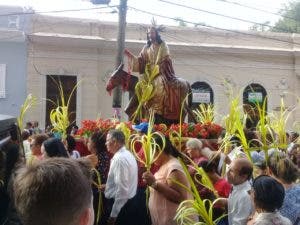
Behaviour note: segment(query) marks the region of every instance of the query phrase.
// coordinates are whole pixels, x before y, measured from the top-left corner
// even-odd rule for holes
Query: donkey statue
[[[150,109],[154,111],[154,124],[164,123],[168,125],[179,123],[180,119],[181,109],[183,103],[182,119],[184,119],[187,113],[188,113],[194,122],[196,122],[194,116],[190,108],[192,100],[190,84],[186,80],[176,77],[172,80],[166,80],[160,75],[153,80],[154,90],[153,97],[144,105],[142,111],[145,118]],[[122,86],[123,90],[129,92],[131,97],[129,102],[125,109],[125,113],[128,115],[130,120],[132,120],[134,112],[135,112],[138,106],[138,99],[135,93],[135,86],[138,81],[137,77],[129,74],[123,70],[124,64],[121,64],[112,74],[107,83],[106,88],[107,91],[110,92],[117,86]]]

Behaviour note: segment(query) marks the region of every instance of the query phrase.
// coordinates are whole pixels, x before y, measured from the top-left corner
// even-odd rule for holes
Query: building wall
[[[20,107],[23,103],[25,99],[26,95],[26,69],[27,65],[26,56],[26,47],[25,43],[1,42],[0,40],[0,64],[6,64],[5,89],[5,98],[0,98],[0,114],[5,114],[15,116],[19,114]]]
[[[112,115],[111,103],[112,99],[105,90],[106,75],[114,66],[114,57],[116,52],[110,50],[104,54],[101,49],[85,48],[79,48],[55,46],[35,45],[33,50],[31,49],[29,53],[29,59],[28,78],[29,81],[34,81],[28,87],[28,92],[33,93],[34,95],[42,97],[41,107],[34,108],[28,118],[28,120],[32,120],[37,119],[41,122],[41,126],[44,126],[45,117],[46,81],[46,75],[69,75],[76,76],[79,83],[77,90],[77,124],[83,119],[94,119],[101,116],[106,118]],[[101,56],[103,54],[106,56]]]
[[[14,116],[19,116],[20,107],[23,103],[27,94],[27,46],[25,32],[29,29],[30,15],[17,15],[18,13],[22,13],[26,11],[21,7],[15,6],[0,6],[0,10],[2,15],[0,18],[0,64],[5,64],[6,69],[5,80],[6,81],[0,80],[0,82],[5,82],[5,97],[0,99],[0,114],[8,114]],[[28,8],[26,12],[31,11]]]
[[[300,58],[299,47],[300,39],[298,35],[271,33],[249,33],[252,35],[244,35],[237,33],[224,32],[207,29],[191,28],[168,27],[167,32],[162,34],[169,46],[176,74],[192,83],[199,81],[203,81],[209,84],[214,92],[214,102],[220,115],[228,113],[228,98],[224,82],[229,82],[235,92],[240,95],[242,101],[243,91],[248,84],[258,83],[266,89],[268,96],[268,111],[278,111],[280,104],[280,98],[283,97],[287,107],[292,108],[299,105],[294,95],[300,96]],[[115,68],[117,24],[85,20],[84,21],[36,16],[34,20],[29,45],[28,72],[28,91],[40,96],[45,96],[45,74],[66,75],[75,75],[83,79],[78,90],[78,100],[77,123],[84,119],[93,119],[97,117],[110,118],[113,114],[111,107],[112,99],[105,90],[105,83],[108,73]],[[145,25],[129,24],[126,30],[126,47],[137,55],[145,43]],[[39,119],[43,125],[45,112],[40,113],[38,108],[30,115],[30,119]],[[290,118],[289,127],[290,129],[294,121],[300,121],[300,110],[294,110]],[[123,97],[123,108],[128,101],[127,97]],[[38,74],[33,65],[40,70]],[[45,31],[46,26],[52,28]],[[128,118],[122,113],[123,119]],[[264,35],[262,38],[254,35]],[[42,103],[42,110],[45,110]]]
[[[266,89],[268,96],[268,108],[269,112],[274,111],[278,111],[280,104],[280,98],[283,97],[287,107],[293,108],[296,104],[294,94],[298,93],[299,83],[299,77],[296,76],[294,72],[293,56],[289,53],[282,55],[276,55],[276,53],[263,54],[259,53],[253,55],[249,54],[224,54],[218,53],[207,54],[199,60],[199,58],[181,58],[177,53],[175,57],[175,67],[178,74],[183,74],[192,83],[198,81],[205,81],[212,87],[215,97],[215,104],[219,113],[223,115],[228,112],[228,101],[229,101],[224,84],[224,79],[231,84],[234,90],[240,97],[242,102],[242,94],[246,86],[252,83],[257,83],[261,85]],[[291,115],[289,125],[291,128],[293,121],[299,121],[298,110]]]

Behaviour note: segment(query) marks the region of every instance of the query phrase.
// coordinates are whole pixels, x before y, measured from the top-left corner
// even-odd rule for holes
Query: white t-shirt
[[[113,198],[114,202],[111,213],[110,217],[117,217],[121,209],[126,203],[127,201],[135,196],[137,188],[138,174],[137,164],[136,160],[131,152],[124,147],[117,151],[111,160],[111,162],[107,180],[106,184],[105,195],[106,198]]]
[[[250,196],[248,192],[251,188],[251,186],[247,180],[243,183],[238,185],[233,185],[233,187],[232,191],[229,196],[228,201],[228,219],[229,225],[245,225],[247,224],[247,220],[253,210],[252,203]]]

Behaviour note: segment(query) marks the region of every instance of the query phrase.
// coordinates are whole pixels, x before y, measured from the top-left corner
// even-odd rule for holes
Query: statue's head
[[[147,39],[151,41],[152,43],[155,42],[159,42],[157,41],[157,37],[158,37],[160,36],[158,31],[154,26],[150,26],[147,30]]]
[[[162,42],[161,35],[160,37],[160,32],[163,32],[165,29],[165,27],[161,25],[157,26],[156,23],[156,22],[153,18],[152,20],[151,27],[150,25],[147,29],[147,43],[149,47],[151,44],[157,42],[155,43],[161,44]]]

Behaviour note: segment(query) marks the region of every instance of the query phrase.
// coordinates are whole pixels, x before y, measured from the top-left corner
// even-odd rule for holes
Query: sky
[[[180,18],[186,21],[193,22],[187,26],[194,26],[195,23],[203,23],[207,25],[221,28],[239,30],[246,30],[254,24],[237,20],[240,19],[247,20],[252,22],[261,23],[268,21],[273,25],[280,17],[280,16],[269,13],[251,9],[240,5],[229,3],[230,2],[236,2],[240,4],[271,12],[276,13],[286,5],[290,0],[202,0],[128,0],[127,23],[140,23],[149,24],[153,16],[158,24],[171,25],[178,25],[178,22],[171,18]],[[58,10],[64,10],[83,9],[80,11],[53,13],[47,13],[47,15],[69,17],[89,18],[110,21],[118,22],[118,13],[114,6],[119,4],[121,0],[111,0],[108,8],[107,5],[94,5],[88,0],[0,0],[0,5],[17,5],[25,7],[32,7],[35,11],[42,12],[46,12]],[[239,19],[232,19],[211,14],[216,13],[237,18]],[[190,9],[173,4],[179,4],[195,8],[196,10]],[[208,11],[212,13],[206,13],[200,10]],[[89,10],[96,7],[97,9]],[[169,17],[164,18],[160,16]]]

